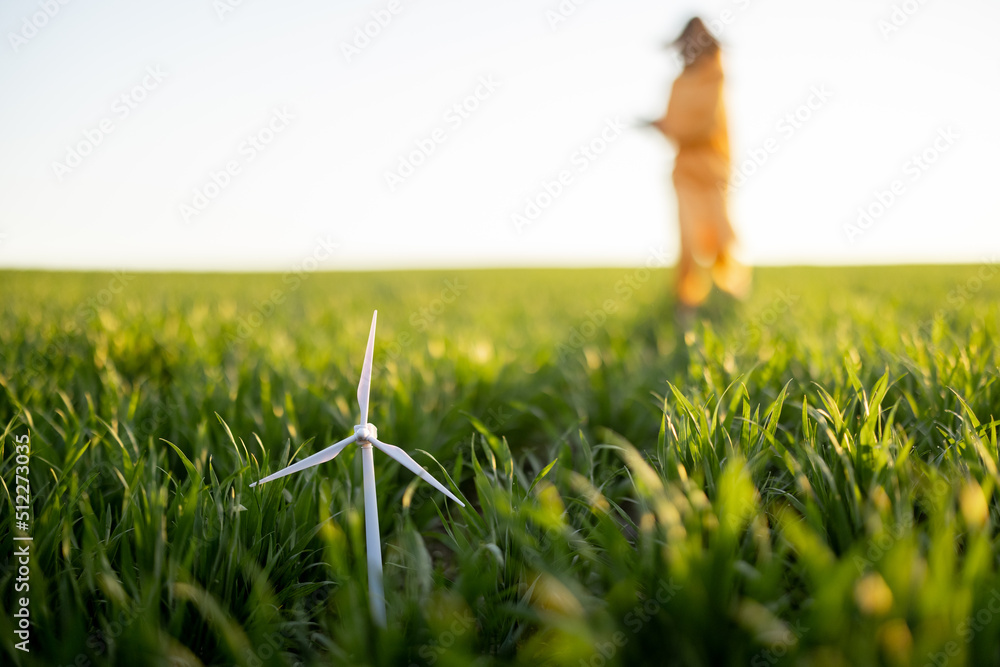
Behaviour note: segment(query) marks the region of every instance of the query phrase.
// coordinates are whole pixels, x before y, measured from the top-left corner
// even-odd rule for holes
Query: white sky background
[[[777,149],[735,192],[731,206],[746,258],[757,264],[832,264],[995,260],[1000,248],[997,153],[1000,148],[1000,4],[995,0],[838,0],[724,0],[686,3],[657,0],[580,0],[576,12],[553,31],[546,16],[559,0],[405,0],[389,25],[349,64],[340,49],[387,1],[244,0],[221,20],[212,0],[71,0],[16,51],[9,36],[42,7],[41,0],[2,0],[0,18],[0,267],[284,270],[321,251],[320,238],[340,244],[323,269],[476,266],[634,265],[647,261],[652,247],[676,256],[675,202],[668,184],[673,151],[652,131],[628,128],[581,174],[571,162],[579,146],[598,136],[607,121],[661,116],[677,62],[660,48],[695,12],[710,21],[730,12],[722,28],[735,166],[773,138]],[[536,220],[519,233],[510,217],[564,168],[573,170],[573,184]],[[393,193],[384,175],[439,126],[448,139]],[[243,168],[204,210],[185,225],[179,209],[231,159]],[[52,168],[106,117],[114,130],[61,182]],[[850,240],[845,226],[898,178],[903,192],[867,230]],[[960,137],[916,182],[905,170],[910,157],[932,147],[939,129],[951,127]],[[283,106],[296,117],[250,162],[239,147]],[[450,107],[475,91],[483,75],[501,84],[457,130],[444,120]],[[117,113],[114,100],[142,83],[148,66],[159,66],[168,76],[124,119]],[[777,124],[807,102],[815,85],[833,93],[790,138]],[[887,39],[878,28],[896,4],[918,10]]]

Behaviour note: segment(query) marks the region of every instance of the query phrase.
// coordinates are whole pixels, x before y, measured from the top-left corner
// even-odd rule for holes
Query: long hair
[[[674,43],[679,50],[685,62],[685,67],[691,67],[704,56],[716,53],[720,48],[719,42],[711,33],[700,18],[694,17],[687,24],[681,34]]]

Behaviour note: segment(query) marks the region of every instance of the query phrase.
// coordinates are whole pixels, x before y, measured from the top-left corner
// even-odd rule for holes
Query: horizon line
[[[290,273],[331,274],[385,273],[463,271],[550,271],[631,270],[642,268],[667,271],[675,269],[675,264],[651,266],[640,263],[634,264],[500,265],[461,265],[385,267],[377,268],[351,267],[307,270],[288,267],[263,269],[217,268],[166,268],[88,267],[0,266],[0,273],[37,273],[82,274],[127,273],[158,275],[173,274],[190,275],[278,275]],[[950,260],[925,262],[911,261],[872,263],[771,263],[748,264],[752,269],[847,269],[945,267],[979,266],[995,264],[999,261],[995,259],[972,261]]]

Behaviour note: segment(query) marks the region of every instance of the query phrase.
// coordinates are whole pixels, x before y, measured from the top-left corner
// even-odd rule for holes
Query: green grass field
[[[749,303],[714,297],[688,332],[677,330],[668,294],[669,272],[644,270],[498,271],[225,276],[0,273],[0,477],[5,485],[0,521],[0,654],[12,665],[568,665],[1000,665],[1000,575],[997,426],[1000,415],[1000,275],[986,266],[759,270]],[[336,461],[252,490],[248,484],[345,436],[357,421],[356,388],[373,308],[380,311],[370,418],[384,440],[399,445],[467,502],[462,510],[385,456],[375,455],[390,629],[378,632],[368,617],[360,458],[350,447]],[[16,649],[19,566],[14,554],[16,438],[30,434],[30,654]]]

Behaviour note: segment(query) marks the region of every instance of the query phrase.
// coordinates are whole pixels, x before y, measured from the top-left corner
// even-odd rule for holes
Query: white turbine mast
[[[402,449],[377,439],[377,427],[367,422],[377,315],[377,309],[373,315],[357,396],[360,410],[360,424],[355,426],[353,435],[321,451],[260,480],[249,485],[254,487],[332,460],[348,445],[356,442],[361,448],[363,468],[363,479],[369,588],[371,612],[374,621],[381,627],[385,627],[386,619],[380,536],[379,530],[373,453],[372,448],[377,448],[427,482],[436,489],[463,507],[464,503],[433,477]]]

